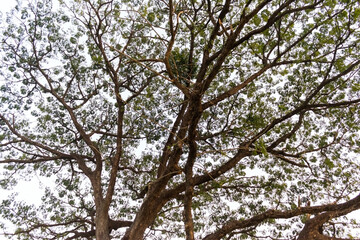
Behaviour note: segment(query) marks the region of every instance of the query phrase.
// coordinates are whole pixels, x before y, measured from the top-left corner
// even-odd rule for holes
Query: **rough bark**
[[[300,232],[298,240],[348,240],[345,238],[338,238],[324,235],[322,231],[324,224],[333,218],[345,215],[354,210],[360,207],[359,199],[357,202],[352,200],[341,205],[335,205],[335,210],[326,212],[316,215],[312,218],[306,221],[305,225],[302,231]],[[357,198],[353,199],[354,200]]]
[[[316,214],[324,212],[326,213],[321,214],[314,218],[309,220],[300,234],[298,240],[321,240],[325,239],[328,240],[332,239],[336,240],[336,238],[330,238],[319,233],[319,227],[323,225],[327,221],[332,218],[344,215],[355,210],[360,209],[360,194],[358,196],[344,203],[338,204],[332,204],[308,207],[302,207],[292,210],[287,211],[275,210],[269,210],[261,214],[256,215],[248,219],[244,220],[233,220],[226,223],[223,226],[213,233],[206,236],[203,240],[217,240],[222,238],[236,230],[243,230],[252,227],[256,226],[262,222],[268,219],[286,219],[298,216],[304,214]]]
[[[97,209],[96,214],[96,221],[95,219],[96,227],[96,239],[99,240],[110,240],[110,233],[108,213],[107,209],[105,212],[103,209]]]

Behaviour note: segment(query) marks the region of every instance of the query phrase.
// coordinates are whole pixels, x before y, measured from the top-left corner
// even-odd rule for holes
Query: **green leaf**
[[[327,157],[324,162],[326,166],[330,168],[331,169],[335,167],[334,163],[329,159]]]
[[[153,21],[154,23],[155,17],[155,13],[151,12],[147,15],[147,20],[152,23]]]
[[[253,18],[253,20],[256,26],[259,26],[261,22],[261,18],[257,15],[256,14]]]

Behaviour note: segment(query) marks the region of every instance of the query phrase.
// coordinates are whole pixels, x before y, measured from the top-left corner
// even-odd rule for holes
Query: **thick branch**
[[[336,216],[336,213],[340,213],[340,212],[345,214],[360,208],[360,194],[358,196],[344,203],[340,204],[332,204],[324,205],[309,207],[302,207],[292,210],[287,211],[275,210],[269,210],[261,214],[255,216],[246,220],[233,220],[226,223],[219,229],[213,233],[206,236],[203,240],[213,240],[220,239],[233,231],[251,227],[256,226],[262,222],[268,219],[286,219],[290,218],[304,214],[313,214],[320,213],[326,211],[329,216]],[[310,240],[303,237],[301,240]]]

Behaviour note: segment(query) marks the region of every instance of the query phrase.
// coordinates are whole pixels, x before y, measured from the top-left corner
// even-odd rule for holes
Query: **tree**
[[[41,207],[27,205],[11,198],[2,202],[0,213],[3,218],[16,224],[18,228],[14,233],[6,233],[19,239],[176,239],[337,239],[352,238],[348,230],[359,226],[345,218],[347,214],[360,208],[360,166],[358,161],[360,146],[360,56],[360,5],[356,0],[195,0],[189,1],[177,0],[120,1],[112,0],[62,0],[58,3],[50,0],[39,0],[20,5],[12,12],[2,33],[0,140],[1,160],[4,172],[1,182],[2,188],[11,188],[17,181],[37,174],[54,180],[54,188],[46,188]]]

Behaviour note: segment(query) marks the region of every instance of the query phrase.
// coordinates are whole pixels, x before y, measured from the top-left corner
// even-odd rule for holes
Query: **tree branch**
[[[330,204],[317,206],[307,207],[300,207],[296,209],[287,211],[275,210],[272,209],[260,214],[254,216],[246,220],[233,220],[226,223],[220,228],[213,233],[206,236],[203,240],[215,240],[220,239],[233,231],[247,228],[255,226],[268,219],[286,219],[290,218],[304,214],[313,214],[320,213],[325,211],[327,212],[324,216],[330,217],[334,217],[338,214],[345,214],[360,208],[360,194],[358,196],[344,203],[340,204]],[[318,240],[318,238],[301,238],[301,240],[310,240],[314,239]]]

